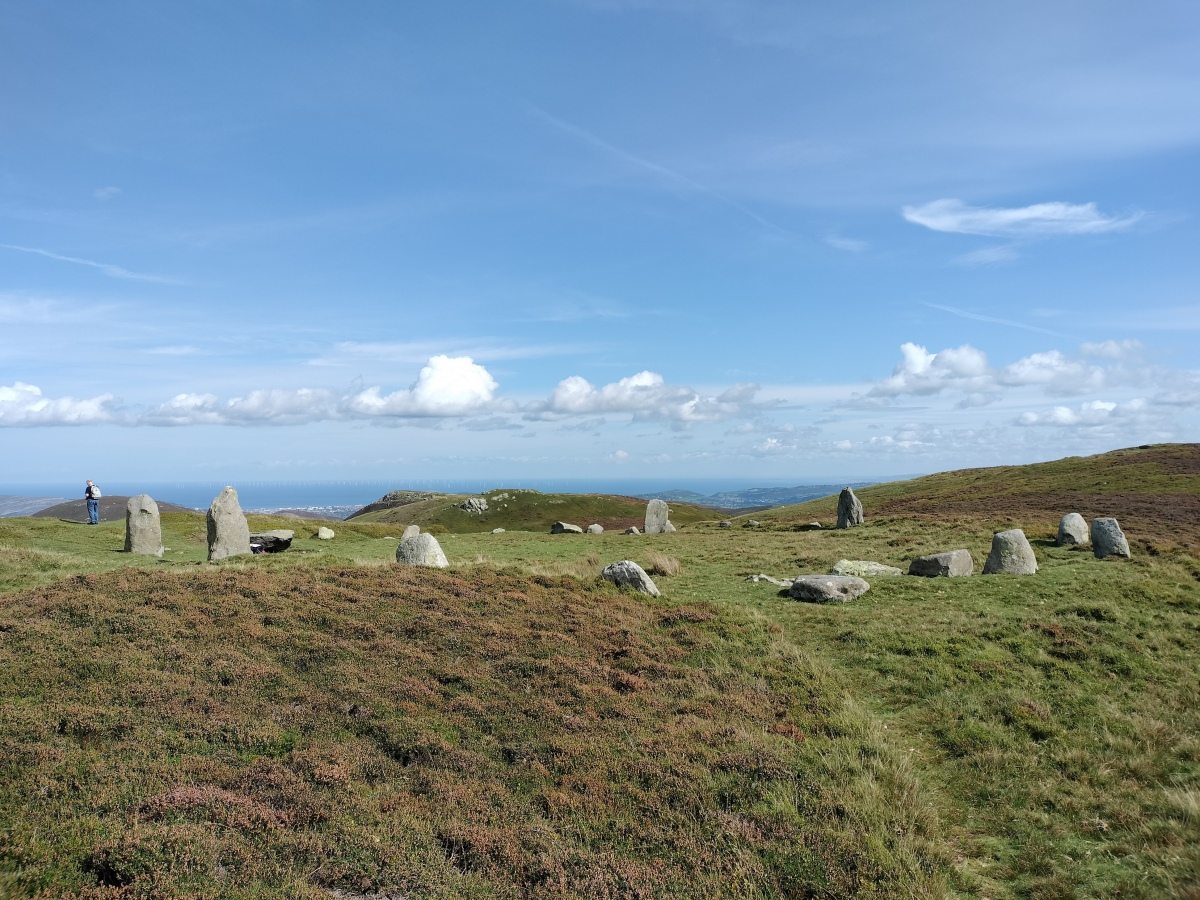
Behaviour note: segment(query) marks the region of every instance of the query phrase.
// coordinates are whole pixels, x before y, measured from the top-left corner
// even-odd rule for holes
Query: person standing
[[[90,480],[86,481],[85,496],[89,520],[88,525],[95,525],[99,523],[99,500],[101,496],[101,490]]]

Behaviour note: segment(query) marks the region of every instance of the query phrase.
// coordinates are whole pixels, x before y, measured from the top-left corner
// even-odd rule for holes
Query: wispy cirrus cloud
[[[1095,203],[1075,204],[1063,202],[1046,202],[1018,208],[972,207],[957,199],[940,199],[918,206],[904,206],[901,212],[906,221],[940,232],[1006,237],[1036,237],[1097,234],[1123,230],[1131,226],[1143,217],[1141,212],[1120,216],[1109,216],[1100,212]]]
[[[58,261],[97,269],[106,276],[115,278],[165,284],[184,284],[180,280],[161,276],[131,271],[122,267],[112,264],[59,254],[43,249],[10,244],[0,244],[0,248],[41,256]]]

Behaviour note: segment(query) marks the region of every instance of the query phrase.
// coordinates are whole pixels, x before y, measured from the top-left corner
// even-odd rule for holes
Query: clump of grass
[[[600,573],[602,566],[601,556],[593,551],[583,558],[575,558],[540,561],[530,566],[529,570],[533,575],[567,576],[584,581],[594,580]]]
[[[650,551],[646,557],[648,564],[646,570],[648,574],[668,577],[678,575],[682,569],[681,563],[677,558],[666,555],[658,551]]]

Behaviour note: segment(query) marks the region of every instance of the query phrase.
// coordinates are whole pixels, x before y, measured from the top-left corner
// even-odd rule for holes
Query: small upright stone
[[[1080,514],[1072,512],[1063,516],[1059,523],[1056,542],[1058,546],[1078,545],[1086,543],[1089,539],[1087,522]]]
[[[1098,559],[1104,559],[1110,556],[1116,556],[1129,558],[1131,554],[1128,542],[1116,519],[1109,517],[1101,517],[1092,520],[1090,534],[1094,556]]]
[[[606,566],[602,571],[602,577],[617,586],[629,586],[635,591],[653,596],[659,596],[660,592],[650,577],[637,563],[630,560],[623,560]]]
[[[241,509],[236,490],[228,485],[212,502],[206,516],[208,545],[208,560],[213,561],[238,555],[247,555],[251,553],[249,528],[245,517]]]
[[[448,567],[449,563],[438,541],[432,534],[422,533],[401,541],[397,547],[396,559],[399,563],[417,566],[444,568]]]
[[[335,538],[336,534],[334,530],[324,526],[319,526],[316,537],[321,540],[331,540]]]
[[[983,568],[983,574],[1000,574],[1029,575],[1036,574],[1038,567],[1034,553],[1022,529],[1012,529],[995,533],[992,540],[991,550]]]
[[[587,533],[592,534],[602,534],[604,530],[603,526],[594,523],[587,526]]]
[[[141,494],[129,498],[126,505],[126,527],[125,552],[142,555],[163,556],[160,513],[156,503],[148,494]]]
[[[420,527],[414,523],[406,526],[401,535],[401,541],[402,541],[420,534]]]
[[[960,577],[973,575],[973,561],[968,550],[960,549],[924,556],[911,561],[908,574],[927,577]]]
[[[663,532],[669,518],[669,508],[666,502],[659,499],[653,499],[648,502],[645,513],[644,534],[658,534]]]
[[[844,487],[840,493],[838,501],[837,514],[837,529],[843,529],[863,524],[863,512],[861,503],[849,487]]]
[[[859,577],[832,575],[810,575],[796,577],[788,591],[793,598],[804,601],[822,603],[851,601],[869,590],[869,583]]]
[[[576,525],[559,521],[553,524],[550,533],[553,534],[583,534],[583,529]]]

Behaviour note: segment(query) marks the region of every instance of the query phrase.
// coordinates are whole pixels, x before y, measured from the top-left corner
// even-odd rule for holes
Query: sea
[[[242,508],[256,513],[294,510],[329,519],[343,519],[391,491],[399,489],[453,493],[479,493],[500,488],[533,489],[548,492],[616,494],[635,497],[697,495],[704,497],[752,492],[778,485],[802,487],[847,484],[858,486],[897,478],[857,476],[847,477],[802,477],[793,479],[703,478],[614,479],[592,478],[525,478],[291,481],[247,481],[235,483]],[[107,481],[96,483],[106,495],[131,495],[146,493],[157,500],[203,511],[226,485],[220,482],[161,482]],[[83,497],[84,483],[49,482],[34,484],[0,484],[0,517],[28,515],[62,502]]]

